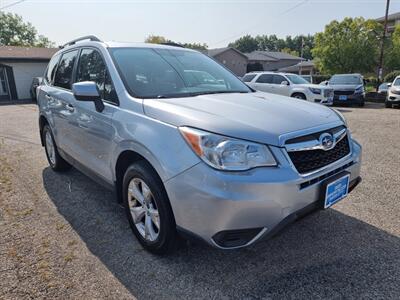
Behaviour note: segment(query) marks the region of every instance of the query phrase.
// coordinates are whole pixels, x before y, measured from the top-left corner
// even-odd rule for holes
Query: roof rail
[[[87,35],[89,36],[84,36],[73,40],[61,46],[60,48],[63,48],[67,46],[73,45],[77,42],[85,40],[87,40],[101,42],[101,40],[97,37],[93,35]]]
[[[176,47],[185,48],[183,45],[173,42],[165,42],[160,44],[170,46],[172,46]]]

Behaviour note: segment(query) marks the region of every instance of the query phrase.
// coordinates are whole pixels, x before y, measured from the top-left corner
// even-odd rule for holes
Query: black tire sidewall
[[[131,229],[143,247],[152,252],[157,254],[161,254],[173,251],[175,247],[176,237],[176,226],[169,200],[161,180],[159,178],[152,167],[144,161],[139,161],[129,166],[125,173],[123,180],[123,203]],[[143,180],[149,187],[152,193],[158,209],[160,221],[160,229],[158,237],[155,241],[151,242],[143,238],[137,229],[134,223],[129,209],[128,200],[128,188],[130,181],[134,178],[138,178]]]
[[[58,159],[58,155],[57,149],[55,145],[55,142],[54,137],[50,128],[48,125],[45,125],[43,129],[42,136],[43,134],[42,138],[44,142],[45,151],[48,162],[51,168],[55,170],[57,169]],[[49,132],[52,139],[52,140],[56,155],[55,156],[55,164],[52,163],[49,157],[46,140],[46,136],[47,132]]]

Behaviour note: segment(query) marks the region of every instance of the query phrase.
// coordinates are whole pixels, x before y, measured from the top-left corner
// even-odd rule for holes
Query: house
[[[225,48],[209,49],[204,53],[213,58],[223,64],[235,74],[238,76],[243,76],[247,71],[247,67],[248,61],[247,56],[238,50],[230,47]]]
[[[248,65],[247,72],[254,71],[276,71],[282,68],[294,65],[302,61],[305,61],[305,59],[300,57],[294,56],[284,52],[270,51],[254,51],[250,53],[245,53],[248,59]]]
[[[0,46],[0,101],[18,100],[29,99],[30,97],[30,88],[33,77],[41,77],[44,75],[48,62],[54,53],[60,49],[56,48],[42,48],[28,47],[6,46]]]
[[[400,24],[400,12],[396,12],[398,13],[389,14],[388,16],[387,23],[387,32],[389,33],[393,33],[395,28],[395,26]],[[384,23],[385,17],[381,17],[376,19],[375,20],[383,25]]]
[[[310,60],[311,61],[302,61],[294,65],[278,69],[279,72],[296,73],[294,74],[305,75],[315,75],[317,72],[317,70],[314,62]]]

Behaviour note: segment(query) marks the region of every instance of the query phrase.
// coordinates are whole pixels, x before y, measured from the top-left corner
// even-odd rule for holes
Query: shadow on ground
[[[199,245],[190,245],[167,257],[158,257],[145,252],[135,239],[131,232],[123,210],[115,201],[112,194],[77,171],[73,170],[61,175],[45,168],[42,175],[45,189],[58,210],[86,244],[88,248],[132,294],[139,299],[208,298],[290,298],[397,298],[400,292],[400,239],[383,231],[333,209],[317,212],[295,223],[276,237],[245,249],[226,252]]]

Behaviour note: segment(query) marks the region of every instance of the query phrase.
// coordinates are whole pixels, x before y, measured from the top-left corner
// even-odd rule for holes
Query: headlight
[[[348,127],[347,124],[347,122],[345,118],[342,113],[337,110],[333,108],[331,108],[341,120],[342,120],[346,127]]]
[[[197,129],[186,127],[180,127],[179,129],[186,141],[195,153],[206,163],[210,166],[219,170],[238,171],[242,171],[261,166],[276,166],[277,164],[269,148],[265,145],[232,138],[215,134]]]
[[[364,93],[364,89],[363,86],[360,86],[356,88],[354,93],[357,94]]]
[[[321,89],[317,88],[312,88],[310,87],[309,89],[312,93],[317,94],[321,94]]]

